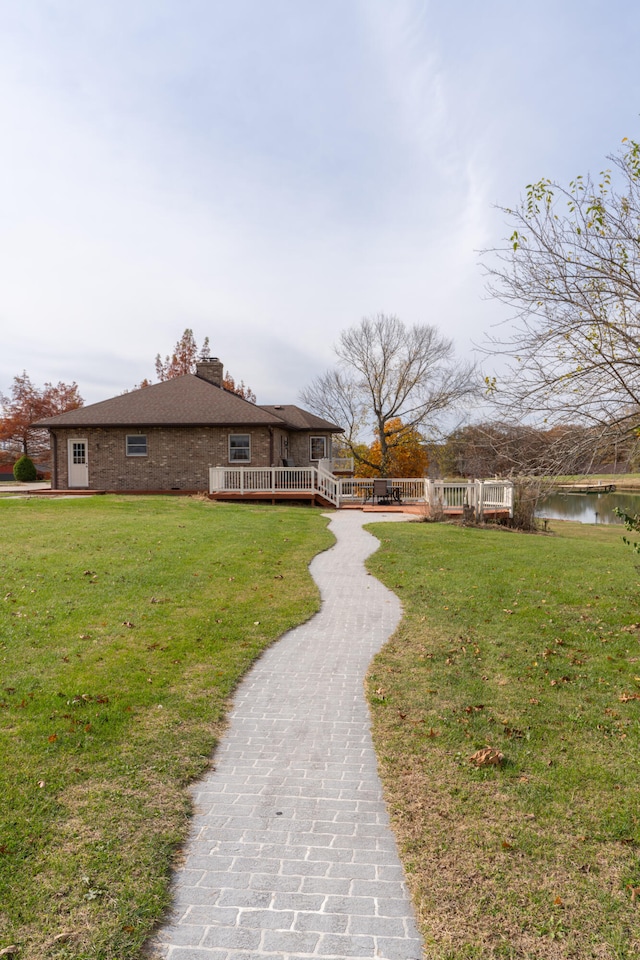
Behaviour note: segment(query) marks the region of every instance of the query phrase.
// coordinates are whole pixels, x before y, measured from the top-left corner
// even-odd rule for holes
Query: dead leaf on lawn
[[[482,767],[492,765],[500,765],[504,759],[504,755],[499,751],[490,747],[485,747],[475,752],[472,756],[468,758],[470,762],[479,767]]]
[[[625,692],[619,696],[618,701],[624,703],[628,702],[632,700],[640,700],[640,694],[637,693],[631,694]]]

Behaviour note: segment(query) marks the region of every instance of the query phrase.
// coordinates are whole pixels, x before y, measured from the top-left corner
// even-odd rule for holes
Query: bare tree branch
[[[640,144],[628,141],[620,154],[611,158],[613,170],[603,171],[598,178],[578,177],[566,187],[545,179],[527,187],[525,198],[516,208],[502,208],[513,229],[507,245],[484,253],[489,292],[515,310],[511,323],[487,341],[485,352],[506,358],[506,372],[487,379],[488,388],[503,417],[510,415],[550,423],[578,423],[635,430],[640,401]]]
[[[381,453],[381,472],[386,473],[390,449],[402,442],[406,432],[427,428],[433,437],[437,434],[441,415],[454,409],[477,390],[477,381],[474,366],[455,361],[452,342],[440,334],[435,327],[426,325],[405,326],[397,317],[378,314],[343,332],[335,348],[339,367],[319,377],[301,394],[302,401],[318,413],[341,424],[345,430],[345,442],[358,460],[363,460],[361,440],[365,432],[379,437]],[[405,430],[392,429],[390,423],[399,418]]]

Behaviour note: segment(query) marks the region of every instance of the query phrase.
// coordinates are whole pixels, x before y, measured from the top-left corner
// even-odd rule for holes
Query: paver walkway
[[[363,679],[371,659],[397,625],[402,612],[398,598],[364,570],[363,560],[377,548],[378,541],[362,529],[362,523],[406,519],[399,514],[375,515],[346,511],[332,515],[331,527],[338,544],[313,560],[310,570],[321,590],[322,610],[308,622],[288,633],[264,654],[237,690],[229,728],[216,752],[216,767],[194,790],[195,816],[185,858],[176,875],[173,917],[153,941],[154,956],[175,960],[292,960],[300,958],[383,958],[387,960],[420,960],[422,950],[382,795],[369,728],[369,715],[363,692]]]

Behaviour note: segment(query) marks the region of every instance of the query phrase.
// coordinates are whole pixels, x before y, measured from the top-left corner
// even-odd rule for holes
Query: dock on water
[[[572,494],[614,493],[616,490],[616,485],[612,483],[599,481],[595,483],[579,483],[559,484],[556,488],[557,492]]]

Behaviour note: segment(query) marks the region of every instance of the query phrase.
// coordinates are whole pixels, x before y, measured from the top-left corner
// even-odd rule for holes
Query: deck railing
[[[354,469],[354,457],[339,458],[335,457],[333,458],[328,458],[318,461],[318,468],[332,474],[343,473],[353,473]]]
[[[209,469],[209,493],[236,493],[240,495],[262,493],[268,494],[299,493],[319,494],[337,506],[339,502],[339,481],[331,475],[318,470],[314,467],[278,467],[262,468],[240,467],[217,467]]]
[[[365,503],[373,498],[373,478],[339,478],[326,471],[323,461],[321,468],[309,467],[284,467],[254,468],[241,466],[209,468],[209,493],[235,493],[239,495],[265,493],[317,494],[336,506],[347,503]],[[506,510],[513,516],[513,482],[506,480],[441,481],[422,478],[393,478],[390,483],[402,503],[427,503],[432,511],[438,508],[463,512],[465,508],[473,509],[477,519],[482,519],[486,511]]]
[[[509,516],[513,516],[513,482],[508,480],[485,480],[451,481],[427,480],[425,484],[425,498],[431,508],[456,509],[472,508],[478,519],[482,519],[487,510],[509,510]]]

